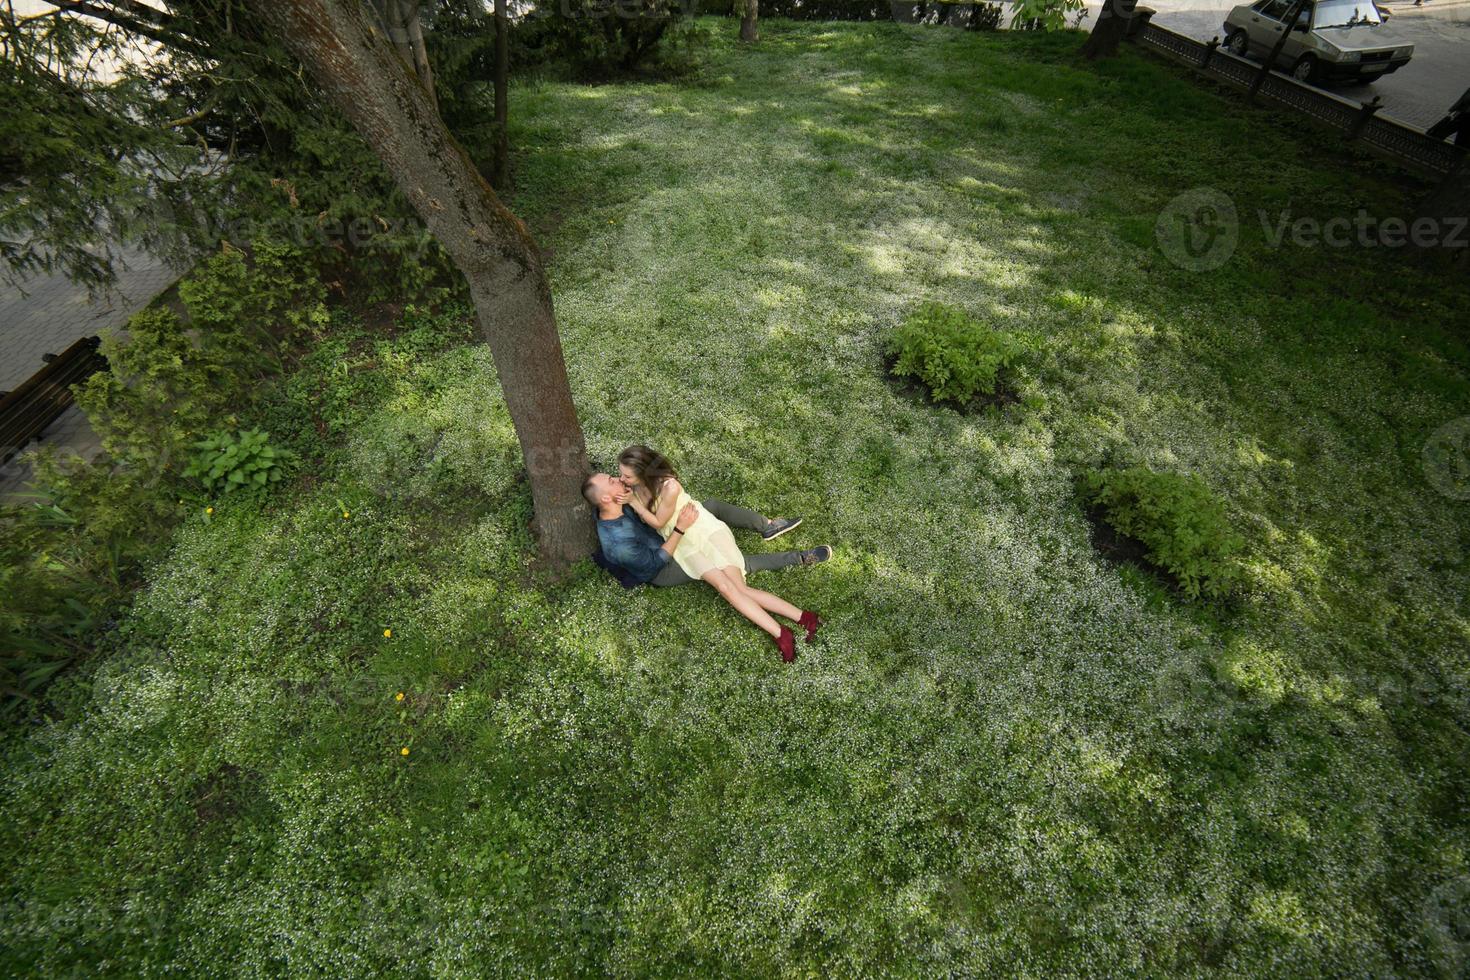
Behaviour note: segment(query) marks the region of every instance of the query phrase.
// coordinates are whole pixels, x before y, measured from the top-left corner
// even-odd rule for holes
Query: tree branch
[[[197,54],[204,54],[205,50],[202,45],[174,29],[170,23],[173,16],[131,0],[109,0],[114,4],[134,12],[147,11],[142,21],[111,6],[103,6],[92,0],[43,0],[59,11],[91,17],[147,38],[166,46],[175,47]]]
[[[218,101],[218,89],[207,99],[205,105],[195,112],[165,123],[164,128],[169,129],[183,128],[199,122],[209,115],[213,110]]]

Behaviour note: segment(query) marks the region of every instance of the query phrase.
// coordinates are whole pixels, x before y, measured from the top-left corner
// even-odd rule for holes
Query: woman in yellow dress
[[[805,628],[810,642],[822,620],[815,613],[803,611],[775,595],[749,586],[745,578],[745,560],[728,525],[707,511],[684,490],[671,463],[661,453],[639,444],[625,449],[619,456],[620,475],[632,493],[628,502],[641,519],[666,539],[673,533],[678,513],[687,504],[692,504],[700,514],[675,547],[673,558],[690,577],[701,579],[717,590],[735,609],[772,637],[784,660],[790,662],[795,657],[794,636],[790,628],[778,623],[772,614],[792,620]]]

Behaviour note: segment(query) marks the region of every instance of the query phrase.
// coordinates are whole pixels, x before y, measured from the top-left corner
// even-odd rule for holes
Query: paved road
[[[0,391],[12,390],[44,365],[42,354],[60,352],[80,338],[120,326],[172,284],[180,275],[158,260],[141,252],[122,250],[122,262],[117,265],[118,289],[110,296],[95,298],[59,274],[38,276],[25,282],[21,288],[0,285]],[[74,405],[42,434],[42,442],[89,460],[102,448],[82,413]],[[0,466],[0,503],[17,502],[29,476],[29,467],[17,459]]]
[[[1422,128],[1429,128],[1470,86],[1470,1],[1437,6],[1435,0],[1428,0],[1419,8],[1404,0],[1384,4],[1395,13],[1389,24],[1416,45],[1412,60],[1397,72],[1370,84],[1346,86],[1333,90],[1345,97],[1368,101],[1376,94],[1382,97],[1388,114]]]
[[[29,279],[19,288],[0,285],[0,391],[12,389],[43,366],[42,354],[59,352],[81,337],[96,335],[101,328],[119,326],[179,278],[178,274],[151,256],[135,251],[121,250],[122,262],[116,265],[119,286],[113,295],[92,299],[85,288],[77,286],[58,273]]]
[[[1389,25],[1406,40],[1415,43],[1415,54],[1409,63],[1394,73],[1369,84],[1334,86],[1327,90],[1354,101],[1370,101],[1375,94],[1383,97],[1384,114],[1425,129],[1443,116],[1446,109],[1470,87],[1470,0],[1425,0],[1422,7],[1415,7],[1411,0],[1379,0],[1393,12]],[[1223,20],[1235,4],[1226,0],[1139,0],[1157,11],[1153,20],[1164,27],[1203,40],[1223,35]],[[1089,2],[1090,18],[1082,24],[1086,28],[1095,21],[1101,3]]]

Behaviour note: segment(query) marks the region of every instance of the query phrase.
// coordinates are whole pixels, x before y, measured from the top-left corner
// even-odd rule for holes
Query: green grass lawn
[[[690,489],[807,521],[778,546],[836,545],[834,562],[753,579],[830,621],[792,666],[705,586],[626,592],[590,565],[554,587],[529,576],[528,493],[487,350],[467,345],[425,356],[402,338],[326,347],[277,393],[264,423],[281,442],[305,446],[313,413],[341,430],[320,467],[260,506],[225,500],[187,524],[118,631],[120,653],[64,684],[71,719],[6,741],[4,947],[14,972],[379,975],[560,974],[1461,976],[1469,961],[1469,505],[1434,491],[1420,461],[1431,432],[1470,413],[1470,297],[1379,249],[1269,248],[1258,216],[1410,215],[1412,196],[1383,169],[1132,52],[1093,68],[1072,59],[1079,37],[987,35],[902,25],[763,22],[760,47],[738,50],[733,22],[711,21],[717,36],[695,85],[532,86],[513,92],[518,208],[546,247],[574,393],[593,455],[607,465],[624,444],[643,440],[672,456]],[[1146,572],[1099,559],[1075,493],[1078,472],[1104,463],[1196,472],[1219,494],[1248,544],[1239,596],[1224,605],[1185,604]],[[1021,402],[978,416],[915,402],[882,374],[884,336],[923,300],[939,300],[1043,342],[1017,381]],[[1212,273],[1178,269],[1154,246],[1154,216],[1179,192],[1204,185],[1231,194],[1242,218],[1238,253]]]

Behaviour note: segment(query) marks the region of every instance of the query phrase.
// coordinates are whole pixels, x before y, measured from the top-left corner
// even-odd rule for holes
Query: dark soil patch
[[[1147,547],[1139,540],[1120,533],[1107,522],[1104,507],[1094,504],[1084,506],[1084,514],[1090,526],[1090,541],[1094,549],[1108,562],[1115,565],[1134,563],[1158,574],[1168,576],[1169,574],[1151,563],[1147,556]]]
[[[194,812],[200,825],[206,825],[215,821],[232,819],[251,803],[259,789],[259,774],[239,768],[231,763],[225,763],[206,778],[195,784],[191,795]]]
[[[1113,566],[1132,565],[1154,576],[1176,600],[1185,603],[1203,604],[1205,599],[1191,599],[1183,589],[1178,577],[1149,559],[1147,546],[1137,539],[1119,532],[1107,522],[1104,509],[1099,505],[1083,504],[1083,513],[1089,525],[1090,542],[1099,555]],[[1208,604],[1212,613],[1231,615],[1241,610],[1240,596],[1232,595],[1211,599]]]
[[[1147,546],[1137,539],[1119,532],[1107,522],[1104,509],[1099,505],[1085,505],[1084,514],[1090,526],[1090,540],[1093,547],[1105,561],[1115,566],[1132,565],[1151,574],[1159,580],[1176,599],[1189,601],[1179,580],[1173,573],[1157,565],[1149,559]]]
[[[404,303],[383,301],[377,303],[361,305],[354,308],[360,319],[364,329],[376,335],[390,337],[398,333],[398,324],[403,312]]]
[[[988,394],[979,394],[962,405],[948,400],[935,400],[925,385],[912,377],[895,375],[892,370],[898,359],[893,355],[885,355],[883,359],[883,372],[891,387],[902,397],[919,402],[930,407],[947,409],[963,415],[979,415],[992,408],[1001,409],[1020,402],[1020,395],[1009,384],[1003,372],[998,378],[995,392]]]

